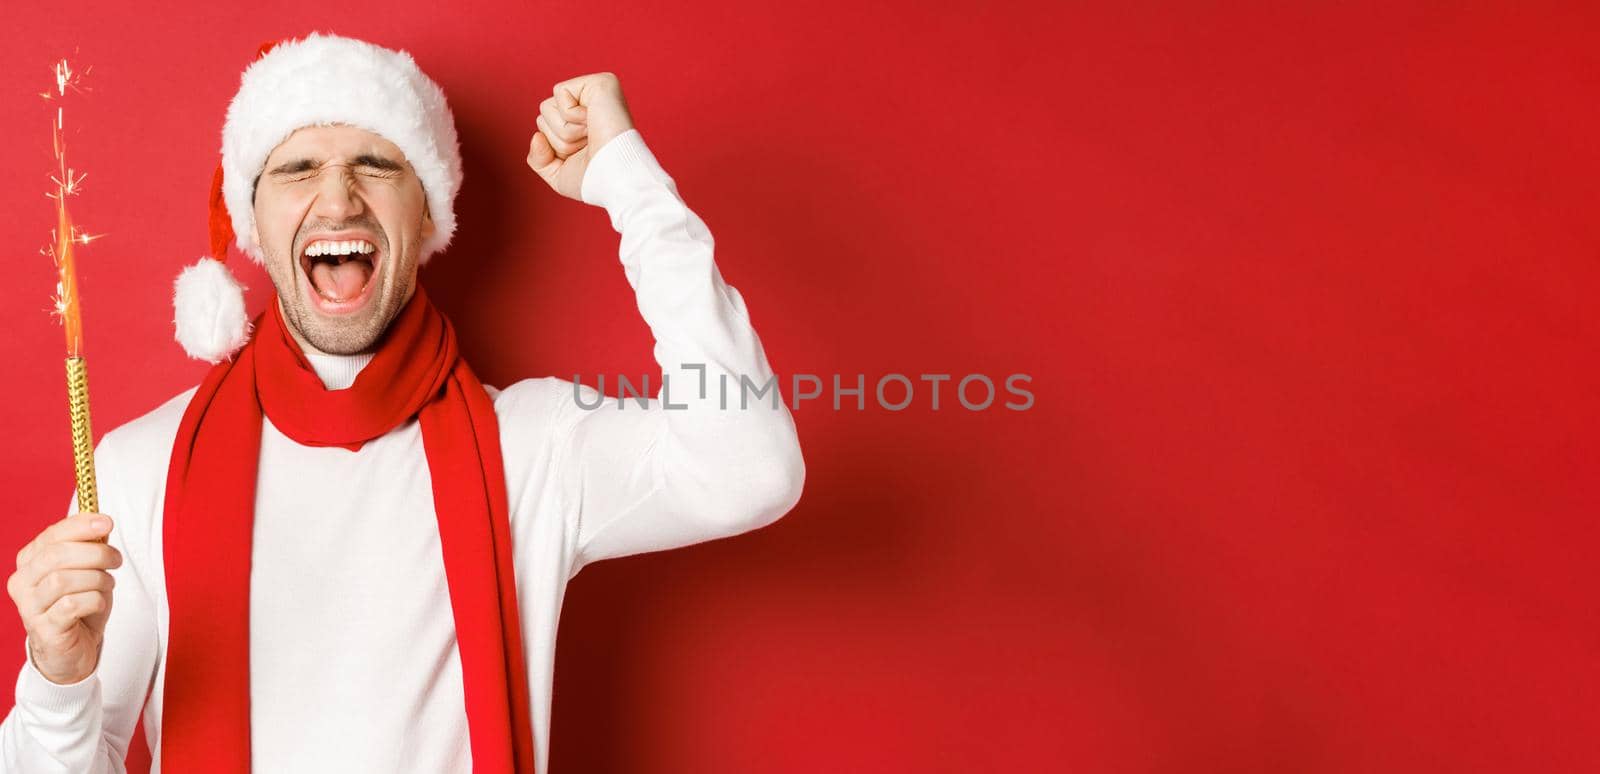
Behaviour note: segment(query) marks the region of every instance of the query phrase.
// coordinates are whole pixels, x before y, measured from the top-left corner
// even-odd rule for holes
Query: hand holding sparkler
[[[77,513],[50,525],[18,553],[18,567],[6,584],[27,634],[28,654],[36,669],[50,681],[60,684],[73,684],[89,676],[97,666],[112,602],[113,577],[107,570],[122,565],[121,552],[104,542],[113,525],[109,517],[95,513]]]
[[[82,352],[83,337],[74,248],[98,237],[79,233],[68,212],[67,198],[77,193],[85,175],[67,167],[64,144],[64,109],[58,104],[52,128],[55,161],[54,190],[46,195],[55,201],[56,224],[51,245],[43,250],[60,270],[54,309],[62,320],[66,337],[66,368],[78,511],[45,529],[18,554],[17,568],[6,584],[27,632],[29,657],[37,670],[53,683],[70,684],[87,678],[96,668],[110,610],[114,579],[107,570],[121,565],[121,553],[107,543],[113,521],[98,511],[86,367]],[[64,97],[68,90],[78,90],[80,76],[63,59],[54,66],[55,90],[41,94],[47,101]]]

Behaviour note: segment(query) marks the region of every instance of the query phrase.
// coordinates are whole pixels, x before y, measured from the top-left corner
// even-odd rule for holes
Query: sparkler
[[[45,194],[55,202],[57,226],[52,233],[52,243],[41,251],[52,259],[60,273],[54,300],[55,314],[62,320],[66,341],[66,369],[69,411],[74,456],[77,504],[80,512],[95,512],[99,510],[94,465],[88,382],[83,350],[82,320],[77,278],[75,249],[98,239],[99,235],[83,234],[73,223],[66,200],[80,191],[87,173],[79,173],[67,165],[64,138],[64,107],[57,103],[52,127],[52,137],[56,171],[51,177],[55,189]],[[83,73],[75,72],[65,59],[54,65],[54,90],[40,93],[46,101],[58,101],[70,91],[79,91]]]

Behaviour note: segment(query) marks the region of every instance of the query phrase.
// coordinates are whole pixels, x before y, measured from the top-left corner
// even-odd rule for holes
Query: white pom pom
[[[174,288],[175,338],[192,358],[214,363],[230,357],[249,339],[249,321],[246,315],[243,288],[223,264],[209,257],[203,257],[195,264],[185,268],[176,279]]]

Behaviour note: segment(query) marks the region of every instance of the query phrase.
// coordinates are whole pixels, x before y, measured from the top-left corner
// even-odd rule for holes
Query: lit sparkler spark
[[[64,325],[68,357],[79,357],[82,351],[82,326],[76,270],[75,246],[87,245],[102,236],[82,232],[73,224],[66,199],[79,193],[87,174],[67,166],[64,136],[64,108],[58,105],[52,125],[52,137],[56,172],[49,177],[55,190],[46,192],[46,197],[54,200],[57,213],[57,225],[52,234],[52,244],[44,250],[57,266],[59,274],[53,308]],[[54,91],[41,92],[42,99],[51,100],[65,96],[69,90],[76,92],[87,91],[82,85],[82,78],[88,71],[78,72],[64,59],[53,65]]]
[[[87,87],[82,87],[82,79],[92,70],[92,66],[79,73],[73,70],[68,62],[63,58],[52,67],[55,81],[55,90],[53,94],[49,91],[41,92],[40,96],[46,100],[50,100],[64,95],[69,88],[75,91],[88,91]]]

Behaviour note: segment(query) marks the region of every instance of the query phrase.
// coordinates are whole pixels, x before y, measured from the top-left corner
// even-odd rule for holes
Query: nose
[[[331,164],[318,176],[316,198],[311,209],[315,215],[337,222],[361,214],[365,207],[356,183],[356,177],[345,164]]]

